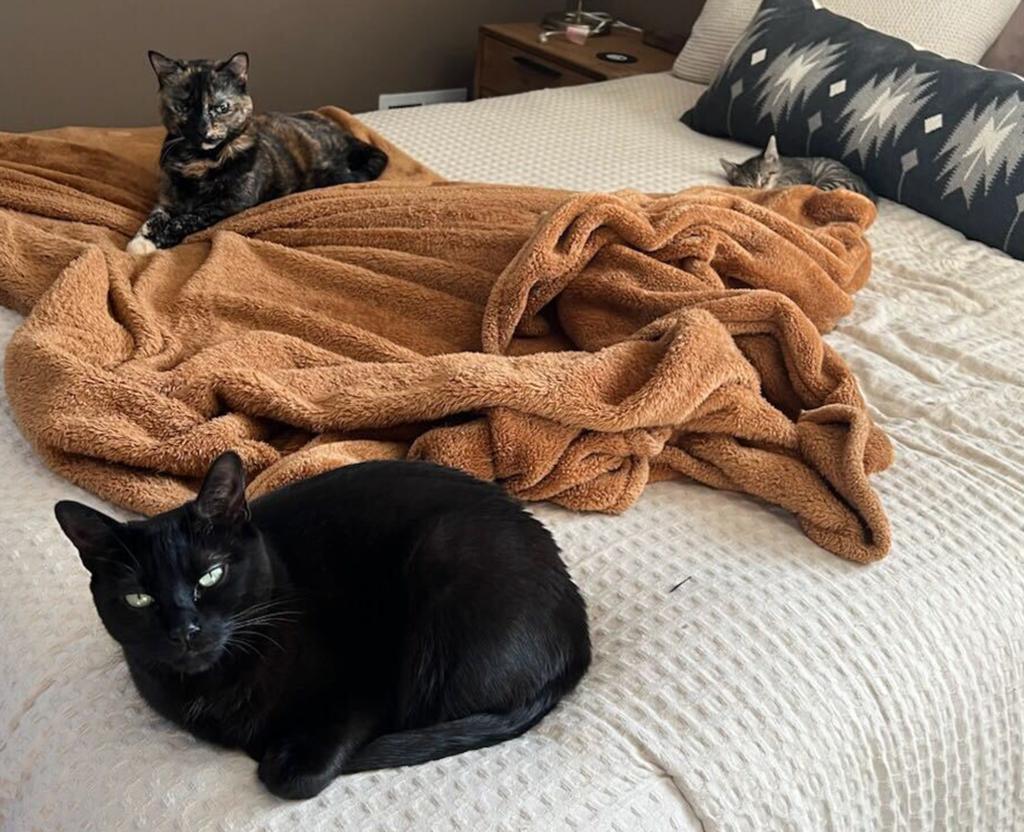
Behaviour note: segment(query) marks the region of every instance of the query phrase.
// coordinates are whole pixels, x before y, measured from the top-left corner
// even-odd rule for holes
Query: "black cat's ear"
[[[148,53],[149,61],[161,84],[163,84],[166,78],[181,69],[181,64],[177,61],[151,49]]]
[[[762,157],[769,163],[777,163],[779,160],[779,154],[777,146],[776,136],[772,135],[769,139]]]
[[[739,166],[738,164],[729,161],[725,159],[721,159],[719,160],[726,177],[730,177],[734,175]]]
[[[94,571],[99,556],[121,549],[117,536],[116,530],[120,524],[114,519],[83,504],[73,501],[59,501],[54,508],[56,518],[63,531],[79,551],[83,563],[90,572]]]
[[[247,79],[249,64],[249,55],[245,52],[237,52],[228,59],[217,66],[218,71],[226,72],[232,75],[240,81],[244,83]]]
[[[216,524],[230,524],[248,518],[248,508],[245,497],[245,474],[240,457],[231,450],[221,455],[211,464],[195,501],[196,511],[203,519]]]

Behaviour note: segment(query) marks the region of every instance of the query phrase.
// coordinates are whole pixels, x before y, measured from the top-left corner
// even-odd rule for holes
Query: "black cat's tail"
[[[367,182],[377,179],[388,164],[389,158],[385,152],[367,143],[356,140],[352,140],[348,156],[348,164],[351,182]]]
[[[530,703],[505,713],[482,713],[422,728],[382,735],[359,750],[343,765],[341,773],[345,774],[380,769],[416,765],[468,751],[494,745],[519,736],[538,723],[558,702],[560,695],[545,692]]]

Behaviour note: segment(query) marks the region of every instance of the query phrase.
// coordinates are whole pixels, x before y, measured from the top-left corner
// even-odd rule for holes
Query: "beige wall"
[[[134,125],[156,123],[155,81],[146,59],[146,50],[156,49],[176,57],[226,57],[235,50],[249,50],[252,60],[250,89],[260,110],[295,110],[331,103],[356,111],[376,108],[378,94],[471,85],[477,28],[481,23],[539,19],[544,11],[564,6],[562,0],[172,0],[0,0],[0,130],[29,130],[68,124],[95,125]],[[669,28],[693,0],[596,0],[587,6],[607,8],[631,20]]]
[[[588,0],[587,7],[602,8],[633,24],[679,34],[687,34],[704,4],[704,0],[602,0]]]

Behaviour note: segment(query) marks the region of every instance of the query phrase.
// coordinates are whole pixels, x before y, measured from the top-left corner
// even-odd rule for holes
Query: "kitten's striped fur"
[[[776,139],[773,135],[769,140],[765,151],[741,163],[735,163],[724,159],[720,161],[729,183],[741,187],[772,188],[803,184],[813,185],[823,190],[845,189],[860,193],[877,203],[877,198],[864,180],[840,162],[826,157],[782,157],[778,154]]]

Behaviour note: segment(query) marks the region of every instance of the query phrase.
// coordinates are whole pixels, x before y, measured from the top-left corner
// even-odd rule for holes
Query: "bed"
[[[891,555],[871,567],[846,562],[811,543],[788,515],[745,497],[672,481],[651,486],[635,507],[618,517],[573,513],[543,504],[533,510],[551,527],[589,604],[596,661],[581,687],[536,729],[516,741],[420,767],[344,777],[317,798],[299,805],[279,802],[261,789],[249,758],[208,747],[173,728],[144,706],[92,608],[85,571],[53,521],[52,504],[65,496],[100,504],[47,471],[18,432],[5,399],[0,434],[3,512],[0,516],[0,828],[7,830],[101,830],[529,829],[646,830],[1007,830],[1024,828],[1024,428],[1024,265],[895,203],[884,201],[870,237],[876,253],[874,276],[829,340],[852,365],[877,421],[896,445],[897,464],[874,480],[893,522]],[[676,120],[703,88],[663,74],[475,102],[364,114],[364,121],[447,178],[592,190],[631,188],[660,193],[719,179],[718,157],[741,158],[750,149],[693,133]],[[5,344],[21,318],[0,309],[0,330]]]

